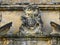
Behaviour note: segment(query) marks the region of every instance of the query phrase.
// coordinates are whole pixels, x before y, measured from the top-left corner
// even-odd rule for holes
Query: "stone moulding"
[[[23,11],[23,7],[24,8],[28,5],[1,5],[0,7],[0,11]],[[54,4],[46,5],[38,4],[40,5],[36,4],[33,4],[36,5],[40,8],[38,9],[45,10],[59,10],[60,9],[60,5],[52,5]]]

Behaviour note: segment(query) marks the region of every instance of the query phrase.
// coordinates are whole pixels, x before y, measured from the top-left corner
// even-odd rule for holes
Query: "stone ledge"
[[[14,10],[18,11],[22,11],[24,7],[25,9],[25,7],[29,5],[0,5],[0,11],[7,11],[5,10],[12,11],[16,11]],[[39,4],[41,5],[36,5],[42,10],[59,10],[60,9],[60,5],[52,5],[54,4],[48,5],[43,5]]]

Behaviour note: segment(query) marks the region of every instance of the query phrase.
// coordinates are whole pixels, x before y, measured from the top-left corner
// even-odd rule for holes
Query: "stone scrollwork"
[[[55,34],[59,35],[60,33],[60,25],[52,21],[51,20],[50,24],[53,30],[52,31],[50,34]]]
[[[20,28],[20,32],[25,35],[27,36],[30,35],[34,36],[37,35],[41,35],[42,33],[41,29],[42,29],[43,26],[42,25],[43,23],[41,19],[41,15],[38,13],[40,13],[37,6],[28,5],[30,6],[26,7],[25,11],[24,9],[25,15],[21,16],[22,24]]]

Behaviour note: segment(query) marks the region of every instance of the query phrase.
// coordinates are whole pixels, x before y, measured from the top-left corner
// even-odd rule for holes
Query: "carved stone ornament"
[[[30,35],[34,36],[37,35],[41,35],[42,33],[41,29],[42,29],[43,26],[42,25],[43,23],[41,19],[41,14],[40,16],[39,11],[37,7],[38,6],[34,6],[30,5],[29,6],[28,5],[24,11],[25,15],[24,14],[21,18],[22,22],[21,28],[20,26],[20,30],[22,34],[27,36]]]

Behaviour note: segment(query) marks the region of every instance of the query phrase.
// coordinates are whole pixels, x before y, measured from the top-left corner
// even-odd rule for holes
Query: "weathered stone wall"
[[[47,3],[56,2],[60,2],[60,0],[22,0],[24,1],[20,0],[0,0],[0,3],[6,3],[11,4],[20,3],[24,3],[22,2],[27,3],[35,3],[39,4],[40,3],[45,3],[43,4]]]
[[[19,28],[21,24],[21,18],[20,18],[23,13],[20,11],[3,11],[1,12],[2,14],[2,20],[1,25],[3,25],[9,22],[13,22],[11,29],[10,28],[11,32],[10,33],[14,32],[15,30],[15,32],[19,31]]]
[[[5,24],[12,21],[13,22],[12,26],[10,30],[10,33],[14,33],[14,31],[17,32],[19,31],[19,28],[22,22],[21,21],[21,15],[24,15],[24,13],[20,11],[3,11],[1,12],[2,14],[2,21],[1,25]],[[60,24],[59,21],[60,21],[59,18],[59,11],[43,11],[42,10],[41,15],[43,21],[44,27],[44,33],[47,34],[51,32],[52,30],[50,24],[51,21],[55,22],[59,24]],[[48,28],[47,29],[47,27],[48,27]]]
[[[10,31],[8,32],[8,34],[13,34],[13,33],[17,33],[19,31],[19,28],[22,22],[21,22],[21,15],[24,15],[24,13],[22,11],[0,11],[1,14],[2,14],[2,21],[1,21],[1,25],[0,26],[12,21],[13,22],[12,27],[10,28]],[[41,14],[42,15],[42,19],[44,23],[44,28],[45,30],[43,30],[44,31],[44,34],[47,34],[50,33],[52,30],[51,26],[50,26],[50,21],[53,21],[57,23],[60,24],[59,16],[60,12],[59,11],[42,11]],[[7,2],[8,4],[15,4],[15,3],[20,3],[21,2],[23,3],[23,2],[29,2],[29,3],[38,3],[39,4],[39,3],[44,3],[45,4],[45,3],[51,3],[51,2],[60,2],[60,0],[24,0],[22,1],[22,0],[0,0],[0,2],[6,4]],[[10,44],[9,45],[32,45],[35,44],[35,45],[52,45],[50,43],[48,44],[48,41],[41,41],[39,40],[39,41],[30,41],[28,40],[28,41],[16,41],[15,42],[11,40]],[[60,41],[58,42],[59,44],[58,45],[60,45]],[[47,28],[47,27],[49,27]],[[47,30],[47,31],[46,30]]]

